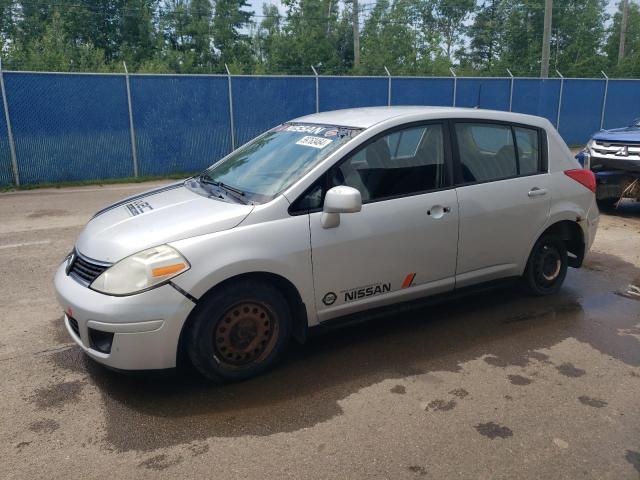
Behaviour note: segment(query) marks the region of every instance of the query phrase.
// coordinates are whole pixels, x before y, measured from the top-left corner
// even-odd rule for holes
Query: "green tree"
[[[348,22],[340,14],[337,0],[319,0],[315,1],[297,0],[285,0],[283,3],[287,11],[281,27],[273,31],[268,40],[270,45],[266,62],[271,73],[298,73],[309,74],[311,65],[318,67],[321,73],[343,73],[352,67],[352,53],[346,53],[349,45],[348,37],[350,29]]]
[[[387,0],[378,0],[363,28],[361,42],[361,72],[381,75],[385,73],[384,69],[385,65],[394,74],[417,74],[419,61],[417,15],[414,1],[408,0],[395,0],[392,4]]]
[[[468,29],[469,43],[467,47],[459,50],[458,53],[464,71],[469,70],[476,73],[492,73],[496,70],[495,65],[500,56],[500,50],[503,34],[503,9],[500,9],[500,0],[488,0],[479,6],[473,22]]]
[[[135,69],[146,60],[155,56],[157,43],[156,38],[156,30],[154,24],[154,18],[158,0],[124,0],[121,12],[120,32],[119,33],[121,53],[121,58],[125,60]]]
[[[583,77],[600,76],[600,72],[605,66],[607,62],[602,50],[606,34],[606,23],[608,19],[606,13],[606,0],[562,0],[554,12],[553,22],[554,30],[551,59],[549,63],[566,76]]]
[[[608,33],[608,37],[604,49],[606,53],[608,62],[607,69],[610,75],[622,77],[640,77],[640,5],[634,2],[629,2],[628,18],[625,39],[625,56],[622,63],[618,66],[618,56],[620,41],[620,37],[622,14],[622,1],[618,6],[618,11],[614,14],[612,23]]]
[[[465,23],[475,9],[475,0],[427,0],[425,3],[425,10],[430,13],[425,19],[426,26],[434,29],[440,34],[444,47],[444,52],[447,58],[451,60],[454,52],[461,40],[467,29]]]
[[[251,70],[253,62],[250,39],[249,35],[242,31],[250,26],[253,11],[244,10],[249,6],[246,0],[217,0],[212,24],[213,42],[218,55],[218,61],[221,69],[226,64],[235,71]]]
[[[41,35],[25,43],[13,45],[9,57],[11,66],[20,69],[34,69],[46,71],[99,71],[105,69],[104,53],[100,50],[95,48],[91,43],[81,43],[69,38],[65,30],[63,18],[58,11],[54,10]]]
[[[261,66],[260,73],[264,73],[272,69],[269,63],[273,56],[273,47],[274,39],[281,34],[281,27],[282,19],[276,5],[272,4],[263,4],[262,9],[262,15],[263,19],[257,26],[253,35],[253,40],[254,54],[259,65]]]

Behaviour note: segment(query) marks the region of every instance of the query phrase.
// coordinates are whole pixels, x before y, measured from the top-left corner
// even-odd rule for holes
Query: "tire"
[[[250,280],[229,285],[205,297],[203,304],[199,305],[188,328],[185,345],[189,357],[194,366],[203,376],[218,383],[240,381],[256,376],[268,370],[280,359],[289,342],[292,321],[289,305],[281,293],[270,285]]]
[[[524,286],[527,293],[537,296],[541,296],[550,295],[558,292],[562,285],[566,276],[568,266],[568,262],[566,246],[563,240],[556,235],[548,234],[540,237],[534,246],[531,253],[523,276]]]

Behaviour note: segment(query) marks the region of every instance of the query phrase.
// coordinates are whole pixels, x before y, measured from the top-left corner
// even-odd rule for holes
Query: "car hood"
[[[619,128],[599,131],[592,136],[592,139],[609,142],[640,142],[640,127],[625,127],[623,128]]]
[[[90,258],[105,262],[115,262],[125,257],[150,247],[194,236],[230,229],[236,226],[249,215],[254,206],[224,202],[225,201],[200,195],[188,189],[181,182],[145,192],[141,194],[129,197],[98,212],[89,222],[81,233],[76,243],[76,249],[82,254]]]

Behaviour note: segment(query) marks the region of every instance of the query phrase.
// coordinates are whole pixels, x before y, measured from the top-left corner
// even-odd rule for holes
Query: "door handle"
[[[546,195],[547,191],[546,189],[537,187],[533,187],[528,193],[529,198],[530,197],[534,197]]]
[[[451,209],[449,206],[433,205],[427,212],[427,214],[437,219],[443,217],[443,216],[451,211]]]

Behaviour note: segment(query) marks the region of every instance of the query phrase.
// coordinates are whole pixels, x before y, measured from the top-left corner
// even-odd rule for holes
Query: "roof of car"
[[[381,107],[371,107],[355,108],[322,112],[312,114],[296,118],[293,122],[321,124],[362,128],[368,128],[381,122],[395,118],[421,116],[425,119],[450,118],[454,117],[467,118],[484,118],[488,119],[538,124],[542,118],[529,115],[502,111],[466,108],[452,107],[412,106],[385,106]]]

